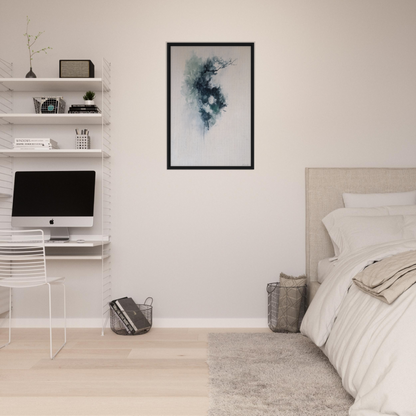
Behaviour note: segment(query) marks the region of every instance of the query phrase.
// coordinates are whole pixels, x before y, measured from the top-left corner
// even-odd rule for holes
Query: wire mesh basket
[[[113,332],[119,335],[141,335],[145,334],[149,332],[152,326],[152,322],[153,298],[148,296],[143,304],[137,304],[140,310],[146,318],[150,325],[150,327],[138,332],[133,334],[128,332],[125,325],[123,324],[122,320],[110,306],[110,327]]]
[[[39,113],[46,114],[51,114],[64,113],[66,104],[62,96],[49,96],[45,97],[33,97],[34,104],[35,108],[35,111],[38,115]]]
[[[306,310],[306,306],[307,286],[282,287],[278,281],[267,285],[268,299],[268,327],[274,332],[299,332],[300,326]]]

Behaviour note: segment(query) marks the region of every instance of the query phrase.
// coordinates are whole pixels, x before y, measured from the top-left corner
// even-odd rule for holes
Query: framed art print
[[[254,169],[254,43],[167,43],[167,169]]]

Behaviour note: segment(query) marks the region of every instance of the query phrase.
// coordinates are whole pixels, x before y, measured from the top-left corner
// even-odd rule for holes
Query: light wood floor
[[[148,334],[140,336],[119,336],[108,330],[103,338],[99,329],[68,329],[68,343],[53,361],[49,359],[49,337],[47,329],[13,329],[11,344],[0,350],[0,416],[29,416],[33,415],[50,416],[90,416],[128,416],[198,416],[207,415],[209,401],[207,356],[207,337],[209,332],[267,332],[267,329],[164,329],[153,328]],[[7,335],[5,329],[0,329],[0,346],[4,343]],[[58,345],[60,333],[56,332],[56,340]]]

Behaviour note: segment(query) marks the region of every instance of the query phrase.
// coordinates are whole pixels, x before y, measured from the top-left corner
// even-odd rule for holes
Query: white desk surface
[[[45,248],[54,247],[58,248],[59,247],[70,247],[74,248],[74,247],[78,248],[87,247],[94,247],[109,244],[109,242],[107,241],[91,241],[87,240],[83,242],[78,242],[75,240],[70,240],[66,242],[62,241],[50,242],[52,241],[45,241]]]

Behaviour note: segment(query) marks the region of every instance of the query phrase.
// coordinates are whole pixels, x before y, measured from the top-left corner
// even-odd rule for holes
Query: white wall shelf
[[[73,247],[80,248],[95,247],[109,244],[109,242],[107,241],[99,240],[101,241],[94,240],[96,241],[86,241],[82,243],[78,243],[77,241],[59,242],[45,242],[45,248],[51,248],[49,247],[60,248],[70,248],[68,247],[75,248]]]
[[[109,88],[102,78],[37,78],[33,79],[25,78],[0,78],[0,85],[12,91],[19,92],[35,92],[39,91],[44,92],[54,92],[58,91],[67,92],[69,91],[74,92],[84,92],[90,90],[94,91],[101,88],[103,84],[104,90],[108,92]]]
[[[103,246],[109,244],[109,241],[104,241],[104,238],[108,238],[103,236],[103,240],[97,241],[98,240],[80,242],[73,240],[67,241],[58,241],[54,242],[50,241],[45,241],[45,248],[78,248],[82,249],[87,248]],[[7,245],[8,246],[12,245],[18,247],[23,247],[27,246],[27,243],[18,242],[13,244],[9,242]],[[0,247],[4,245],[5,244],[0,244]]]
[[[77,261],[81,260],[82,261],[88,260],[91,261],[98,260],[102,260],[106,258],[109,258],[109,255],[58,255],[46,255],[46,260],[52,260],[69,261],[73,261],[73,260]]]
[[[65,149],[43,150],[28,150],[28,151],[9,149],[0,149],[0,155],[11,157],[32,158],[103,158],[110,158],[109,154],[99,149]]]
[[[95,125],[108,124],[104,119],[102,114],[65,114],[67,113],[59,114],[37,114],[33,113],[23,114],[16,114],[9,113],[5,114],[0,114],[0,124],[4,124],[9,123],[9,124],[30,125],[71,125],[82,124]]]

